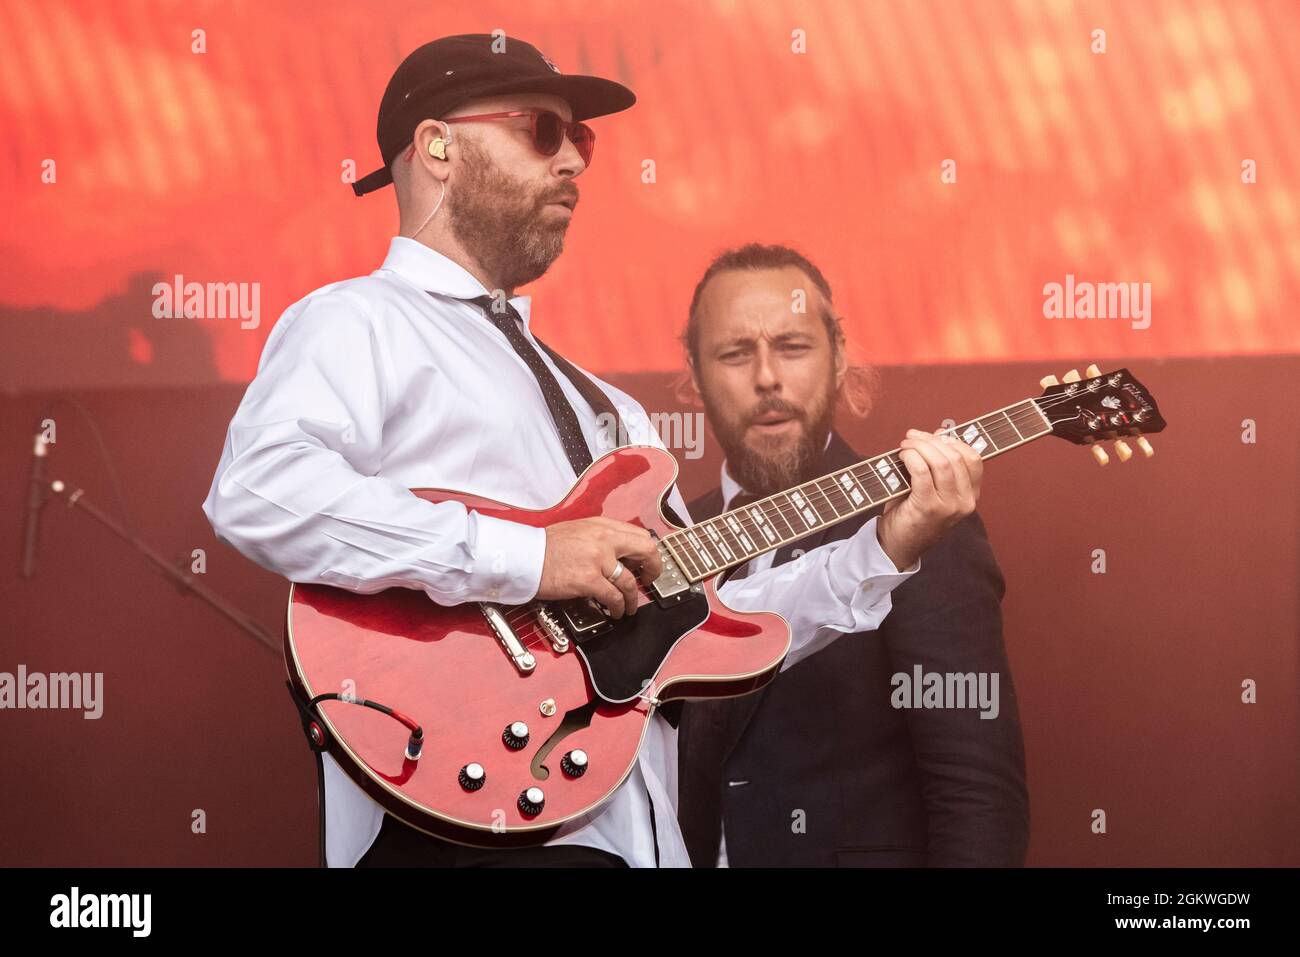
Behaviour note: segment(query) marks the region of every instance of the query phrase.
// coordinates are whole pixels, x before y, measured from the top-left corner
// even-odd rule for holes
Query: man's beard
[[[474,142],[462,141],[460,146],[463,160],[458,177],[447,198],[451,227],[458,241],[485,273],[499,281],[504,289],[513,290],[542,276],[561,253],[569,218],[554,217],[547,222],[546,204],[559,197],[576,198],[576,189],[570,183],[566,189],[539,196],[495,166],[489,154]]]
[[[824,448],[834,417],[836,394],[830,387],[819,407],[798,411],[792,405],[778,401],[761,404],[740,424],[728,419],[725,410],[714,408],[707,395],[703,396],[705,408],[725,455],[727,471],[748,493],[767,497],[823,475]],[[789,413],[797,417],[802,426],[795,440],[758,435],[748,442],[746,436],[752,418],[770,411]]]

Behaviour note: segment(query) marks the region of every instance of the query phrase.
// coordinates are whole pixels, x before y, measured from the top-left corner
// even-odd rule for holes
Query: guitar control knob
[[[535,816],[541,812],[545,803],[544,793],[541,788],[534,786],[526,789],[521,793],[518,799],[518,806],[521,812],[528,816]]]
[[[482,766],[474,761],[461,768],[458,775],[458,780],[462,788],[468,791],[476,791],[484,786],[486,779],[485,771]]]
[[[588,769],[588,757],[585,751],[578,749],[574,749],[563,755],[561,762],[561,768],[564,774],[571,778],[581,777]]]
[[[521,721],[516,721],[507,726],[502,735],[502,739],[506,746],[513,750],[519,750],[527,744],[529,739],[529,730],[527,724]]]

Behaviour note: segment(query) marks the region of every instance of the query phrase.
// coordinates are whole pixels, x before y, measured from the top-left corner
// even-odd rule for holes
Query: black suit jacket
[[[679,819],[694,866],[714,866],[725,819],[727,856],[731,866],[1022,865],[1028,843],[1028,810],[1022,738],[1011,674],[1003,643],[1000,604],[1005,585],[978,514],[961,521],[923,557],[920,571],[892,592],[892,610],[877,631],[846,635],[779,675],[761,691],[743,697],[685,704],[679,729]],[[980,709],[897,709],[891,706],[891,676],[920,664],[924,672],[998,672],[1000,712],[996,719],[980,719]],[[807,549],[853,535],[878,509],[782,548],[773,565],[789,559],[792,548]],[[835,432],[826,453],[826,472],[861,462],[862,458]],[[688,505],[692,522],[707,520],[722,511],[720,488]]]

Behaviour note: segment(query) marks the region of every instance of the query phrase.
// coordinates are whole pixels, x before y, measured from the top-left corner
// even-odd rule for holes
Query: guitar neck
[[[896,449],[662,537],[690,582],[698,582],[822,529],[838,524],[911,492],[907,470]],[[1036,399],[1027,399],[946,430],[988,459],[1018,447],[1054,431]]]

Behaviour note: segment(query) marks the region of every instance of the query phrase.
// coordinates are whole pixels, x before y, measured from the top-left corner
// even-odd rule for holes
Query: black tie
[[[523,334],[518,323],[522,321],[518,313],[509,302],[504,302],[504,310],[498,309],[492,296],[482,296],[469,300],[482,308],[486,316],[504,335],[535,376],[546,402],[576,477],[592,464],[593,459],[575,412],[565,396],[557,380],[536,349]]]
[[[576,414],[564,395],[556,379],[536,350],[523,334],[518,323],[522,322],[517,311],[506,301],[504,312],[494,308],[495,299],[487,295],[468,300],[483,309],[485,315],[504,335],[536,377],[576,477],[592,464],[593,458],[580,427]],[[605,393],[560,355],[543,343],[544,347],[595,412],[610,415],[622,434],[622,420]],[[659,711],[674,729],[678,727],[683,703],[679,700],[665,703]],[[687,525],[666,502],[666,494],[662,505],[669,518],[681,528]],[[658,847],[656,838],[656,861],[658,856]]]

